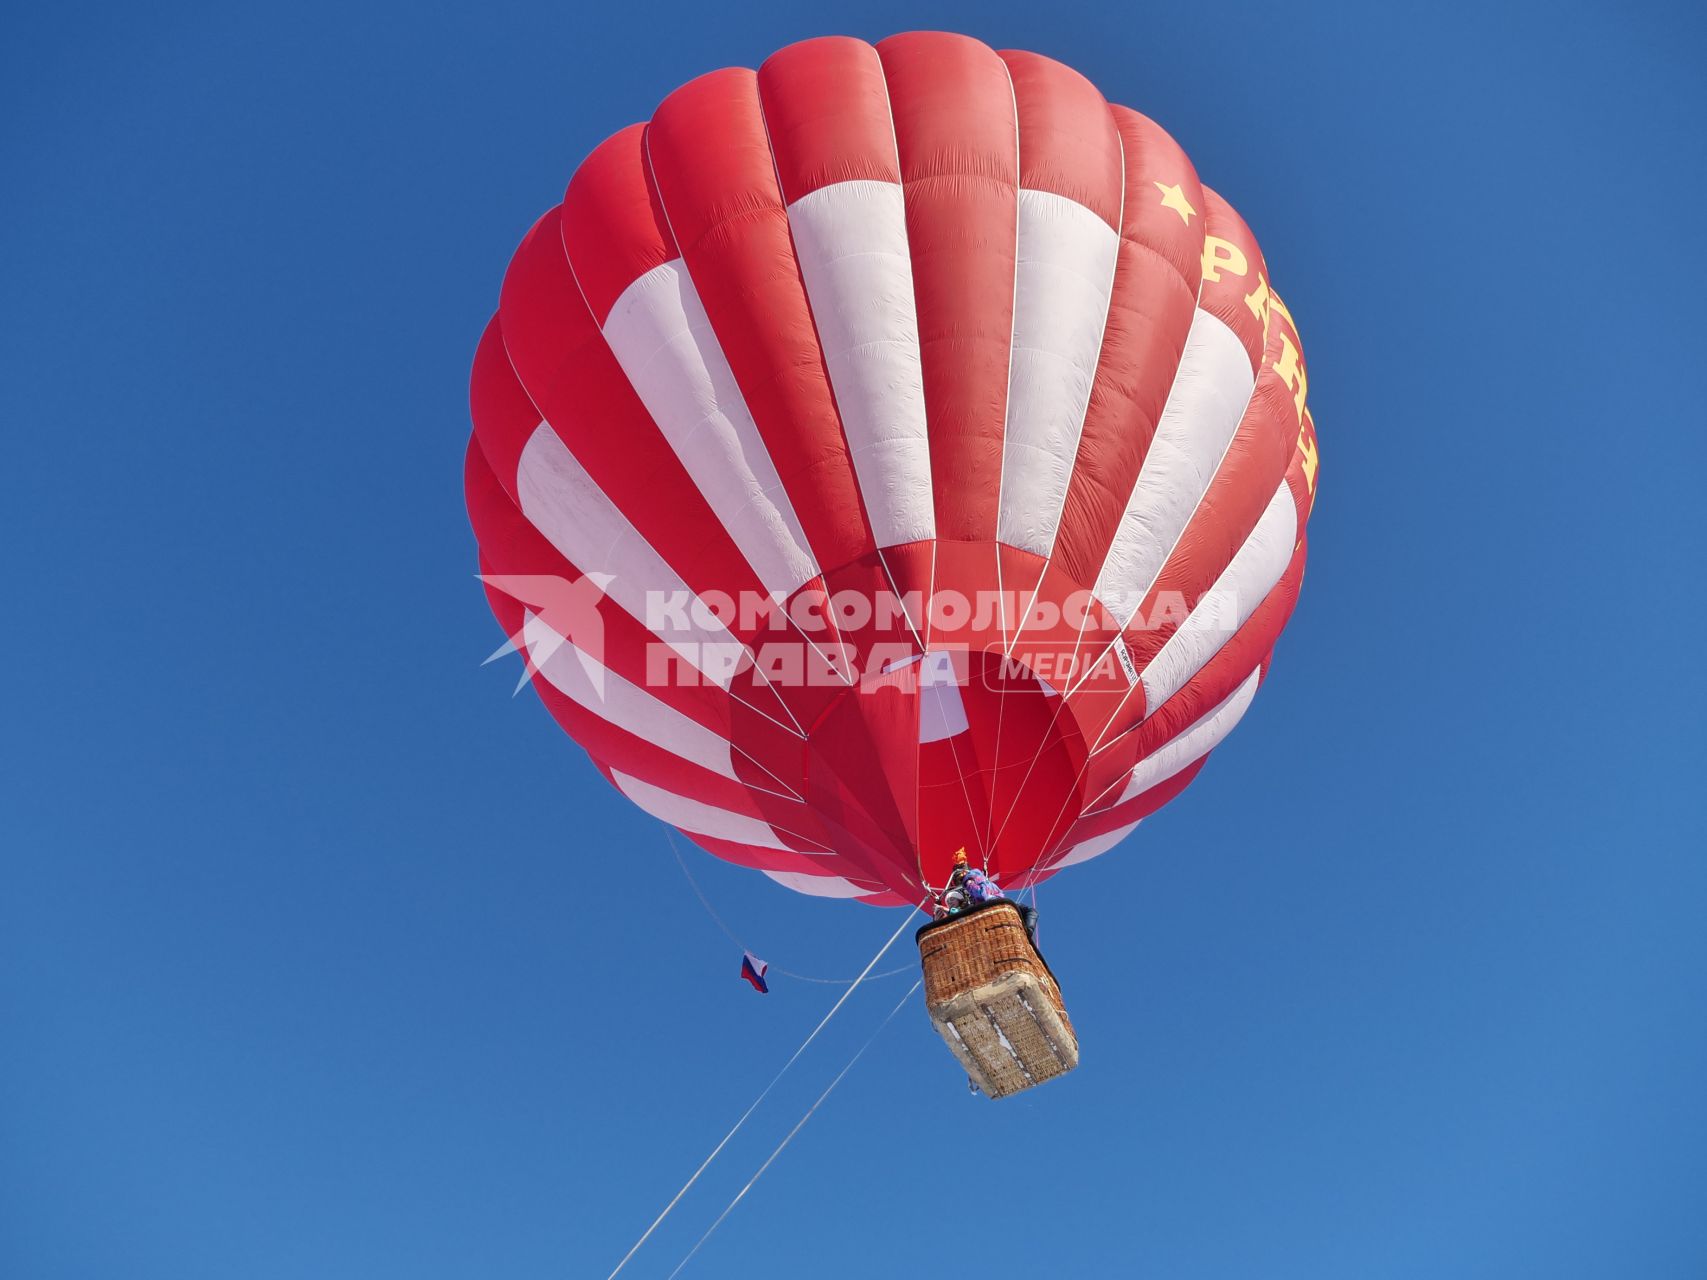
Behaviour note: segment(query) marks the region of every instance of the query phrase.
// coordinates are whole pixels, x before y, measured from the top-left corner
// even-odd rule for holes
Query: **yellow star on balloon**
[[[1153,184],[1162,194],[1161,203],[1163,207],[1169,208],[1180,214],[1182,221],[1188,225],[1192,216],[1197,212],[1191,205],[1185,196],[1179,183],[1169,185],[1158,181]]]

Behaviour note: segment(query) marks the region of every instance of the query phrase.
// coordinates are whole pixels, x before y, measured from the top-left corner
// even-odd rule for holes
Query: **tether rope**
[[[878,1027],[812,1104],[800,1120],[773,1150],[756,1172],[738,1192],[683,1259],[669,1275],[668,1280],[673,1280],[684,1268],[804,1126],[903,1007],[919,989],[924,981],[920,977],[893,1008]]]
[[[853,981],[760,1093],[624,1256],[606,1279],[613,1280],[623,1269],[774,1088],[795,1062],[834,1016],[889,949],[913,923],[913,909],[909,909],[897,929],[872,958],[858,977]]]
[[[672,853],[691,889],[712,920],[727,938],[745,953],[755,954],[724,920],[701,888],[674,840],[672,831],[666,826],[665,833]],[[798,981],[822,985],[848,986],[859,979],[827,978],[802,974],[767,963],[766,977],[773,973]],[[867,980],[876,981],[912,971],[916,967],[910,964],[869,975]]]

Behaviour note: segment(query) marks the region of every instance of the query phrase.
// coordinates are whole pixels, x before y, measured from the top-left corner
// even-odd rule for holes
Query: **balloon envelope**
[[[785,48],[754,70],[723,69],[691,82],[590,154],[516,251],[474,362],[466,491],[490,606],[527,661],[541,700],[619,791],[708,850],[807,894],[917,904],[962,847],[1013,890],[1105,851],[1188,783],[1249,705],[1298,594],[1317,467],[1300,340],[1251,232],[1162,129],[1055,61],[942,33],[908,33],[876,44],[830,37]]]

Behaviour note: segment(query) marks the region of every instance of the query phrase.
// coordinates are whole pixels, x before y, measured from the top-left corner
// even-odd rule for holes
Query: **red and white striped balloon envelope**
[[[1189,782],[1248,707],[1298,595],[1318,462],[1300,339],[1251,232],[1162,129],[1053,60],[938,32],[882,40],[816,39],[693,81],[591,153],[516,251],[474,362],[466,489],[489,600],[551,713],[621,792],[710,851],[802,892],[889,905],[919,902],[963,846],[1012,891],[1105,851]]]

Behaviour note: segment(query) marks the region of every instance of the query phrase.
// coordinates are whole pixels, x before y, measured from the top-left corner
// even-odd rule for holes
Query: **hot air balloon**
[[[1057,61],[945,33],[905,33],[876,43],[824,37],[694,80],[590,153],[514,254],[473,364],[466,496],[489,602],[551,713],[619,792],[708,851],[803,893],[889,906],[931,904],[961,847],[1012,893],[1106,852],[1191,781],[1251,703],[1299,592],[1318,461],[1300,340],[1251,232],[1164,130]],[[1049,976],[1027,959],[1033,997]]]

